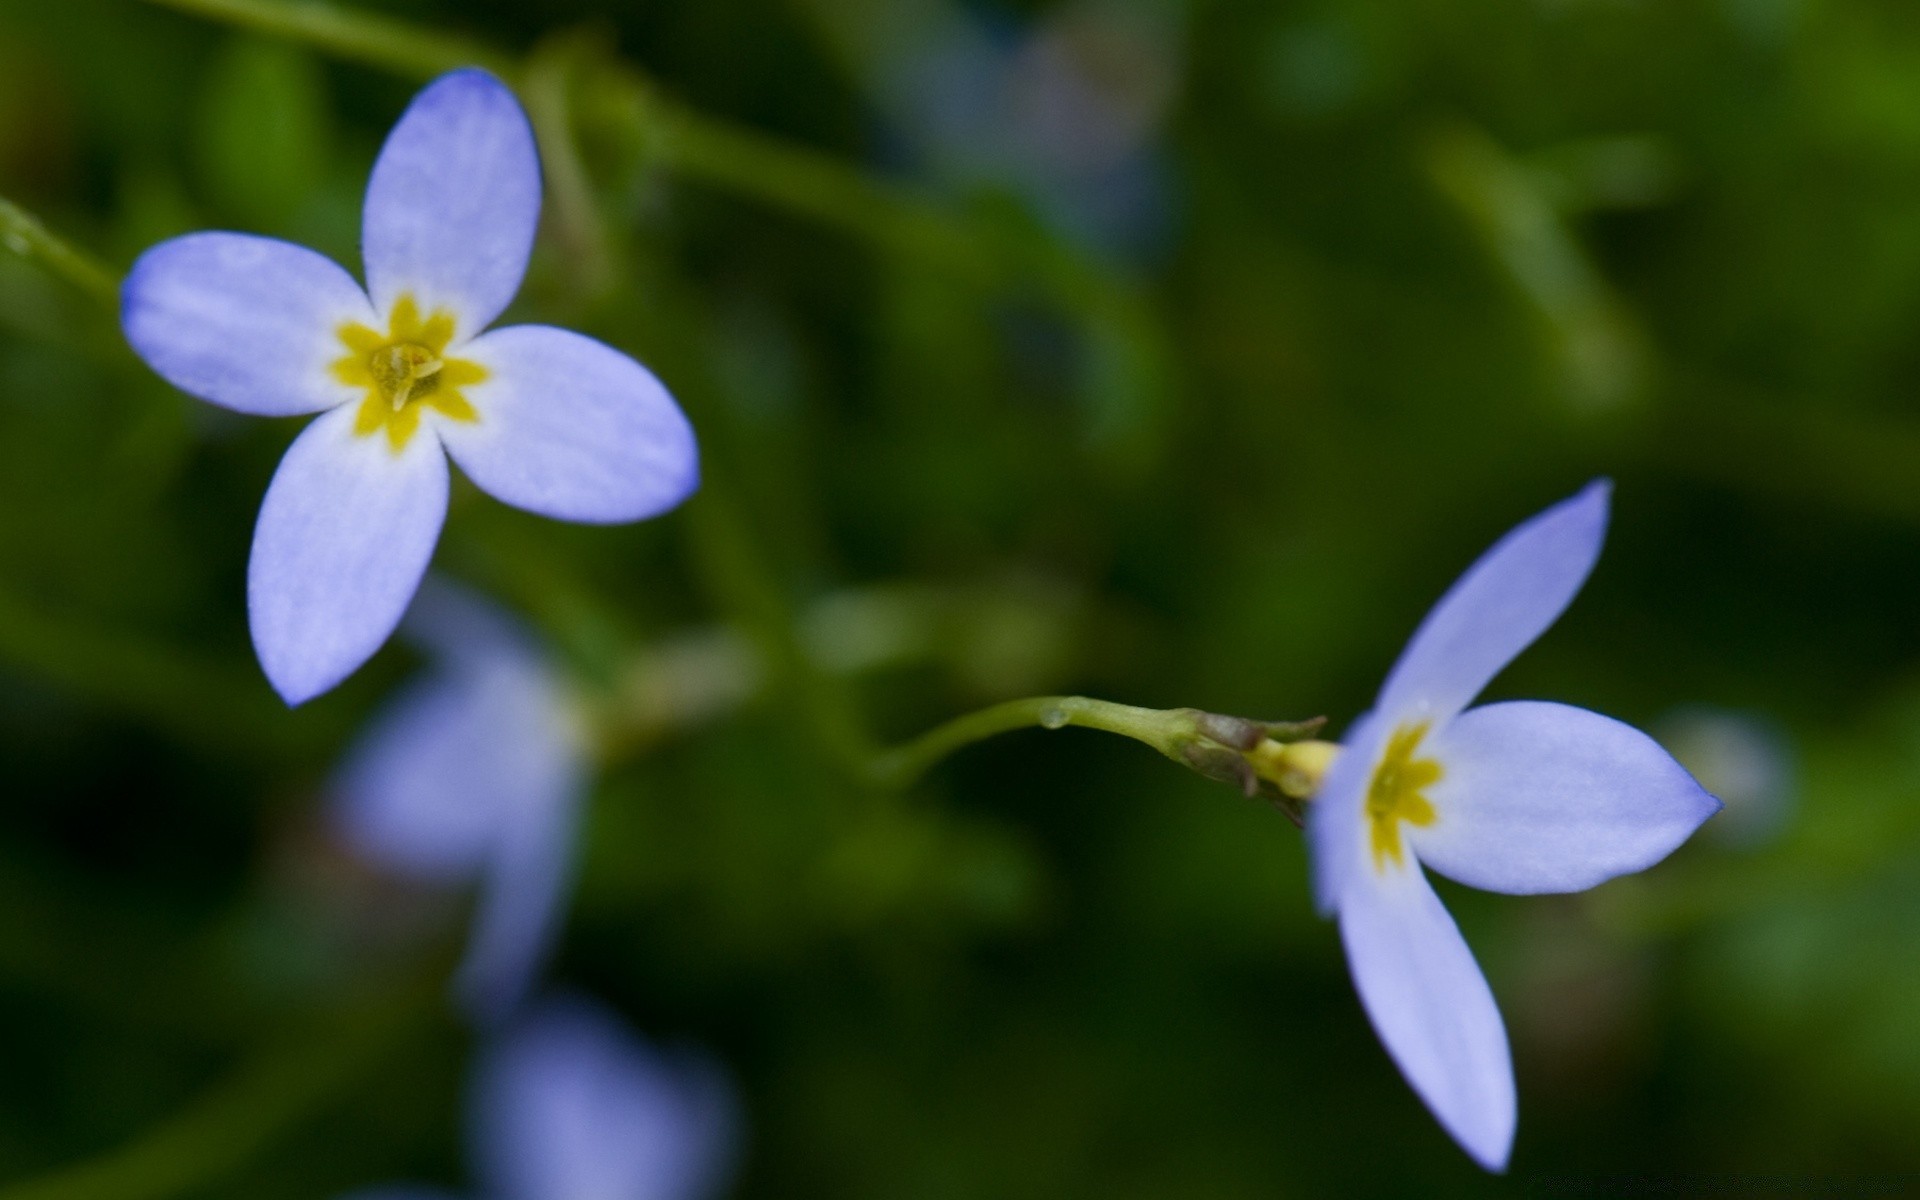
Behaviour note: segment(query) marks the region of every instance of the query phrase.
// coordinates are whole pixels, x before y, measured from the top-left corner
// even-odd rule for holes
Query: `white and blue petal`
[[[1511,702],[1469,709],[1436,734],[1430,748],[1444,774],[1428,793],[1436,814],[1434,824],[1407,830],[1416,854],[1429,866],[1452,879],[1481,889],[1509,893],[1573,892],[1655,865],[1721,807],[1656,741],[1632,727],[1588,710],[1544,702]]]
[[[363,215],[362,247],[370,294],[382,313],[390,312],[400,295],[410,292],[424,315],[443,308],[456,316],[455,343],[473,337],[503,311],[520,287],[534,240],[541,200],[540,165],[532,131],[522,107],[502,82],[483,70],[470,67],[441,76],[418,94],[389,135],[370,177]]]
[[[1598,556],[1606,532],[1611,485],[1603,479],[1514,528],[1468,569],[1428,614],[1387,678],[1374,708],[1395,723],[1418,719],[1441,725],[1465,708],[1490,680],[1558,618],[1586,580]]]
[[[291,243],[243,234],[212,232],[183,236],[153,246],[135,263],[122,288],[122,327],[131,347],[149,366],[183,392],[233,410],[267,417],[317,412],[354,399],[359,392],[336,379],[329,368],[344,352],[336,331],[343,325],[376,323],[366,294],[348,272],[322,255]]]
[[[1417,865],[1410,861],[1371,876],[1371,886],[1349,886],[1341,898],[1339,924],[1353,979],[1371,1023],[1405,1078],[1445,1129],[1477,1162],[1492,1172],[1506,1169],[1516,1127],[1516,1095],[1509,1048],[1504,1026],[1489,987],[1457,927]]]
[[[556,1197],[619,1197],[623,1200],[702,1200],[715,1194],[728,1172],[735,1139],[735,1109],[730,1087],[719,1070],[698,1056],[664,1053],[642,1042],[606,1009],[582,999],[568,998],[541,1003],[484,1055],[475,1083],[471,1143],[485,1193],[496,1200],[552,1200]]]
[[[356,406],[347,405],[318,417],[293,442],[270,484],[256,526],[247,582],[250,619],[257,654],[271,683],[289,704],[298,704],[335,686],[381,647],[404,614],[432,555],[446,512],[450,472],[435,438],[415,436],[397,453],[385,437],[355,434]]]
[[[627,522],[658,514],[682,502],[698,485],[698,454],[692,427],[667,391],[647,369],[628,356],[586,336],[547,326],[513,326],[486,333],[461,352],[489,372],[487,380],[463,390],[480,417],[477,421],[438,419],[436,426],[450,456],[479,487],[504,502],[554,518],[589,523]]]

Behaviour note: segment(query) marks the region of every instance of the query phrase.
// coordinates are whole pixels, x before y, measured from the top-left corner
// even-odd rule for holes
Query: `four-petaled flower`
[[[470,1095],[470,1143],[482,1200],[708,1200],[724,1186],[735,1150],[737,1119],[732,1091],[722,1071],[703,1057],[687,1052],[663,1052],[639,1040],[607,1009],[583,998],[570,996],[540,1003],[483,1054]],[[450,1192],[402,1185],[364,1190],[342,1200],[456,1200]]]
[[[294,705],[332,688],[376,651],[397,625],[427,566],[446,515],[450,456],[481,489],[510,504],[556,518],[589,523],[631,522],[675,507],[698,485],[693,430],[659,380],[631,358],[581,334],[534,324],[486,330],[517,293],[533,243],[540,205],[540,168],[531,128],[515,97],[489,73],[469,68],[442,77],[419,93],[389,136],[372,171],[363,212],[364,290],[343,268],[313,251],[278,240],[232,233],[196,233],[155,246],[138,260],[123,289],[123,328],[134,350],[175,387],[231,410],[271,416],[323,413],[293,441],[267,492],[254,535],[247,588],[253,640],[268,679]]]
[[[1337,918],[1357,990],[1376,1031],[1409,1082],[1450,1134],[1484,1167],[1504,1170],[1517,1118],[1512,1068],[1505,1030],[1487,982],[1420,866],[1481,889],[1516,894],[1573,892],[1655,864],[1721,807],[1651,738],[1624,724],[1582,709],[1537,701],[1467,706],[1491,678],[1556,620],[1582,586],[1599,553],[1607,521],[1609,486],[1603,480],[1516,528],[1473,565],[1427,616],[1388,677],[1372,710],[1355,722],[1312,807],[1309,831],[1318,903]]]

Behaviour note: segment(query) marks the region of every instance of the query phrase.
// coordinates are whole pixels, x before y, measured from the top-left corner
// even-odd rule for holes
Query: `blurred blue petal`
[[[449,479],[445,457],[433,439],[416,436],[397,452],[386,438],[355,434],[356,406],[344,405],[316,419],[293,442],[269,486],[257,522],[248,573],[249,615],[256,651],[270,681],[288,703],[296,705],[335,686],[380,648],[402,617],[429,562],[446,513]]]
[[[1375,710],[1394,724],[1416,719],[1443,724],[1461,711],[1501,669],[1536,639],[1560,616],[1584,583],[1599,554],[1607,524],[1611,483],[1599,479],[1577,494],[1516,527],[1470,567],[1426,616],[1384,683]]]
[[[541,203],[540,166],[532,131],[516,98],[498,79],[479,69],[463,69],[440,77],[417,95],[389,135],[371,175],[365,200],[362,241],[369,291],[381,312],[389,312],[401,294],[410,292],[425,314],[444,308],[456,316],[455,345],[476,335],[502,312],[520,287],[533,242]]]
[[[456,974],[454,989],[466,1010],[485,1022],[505,1017],[525,997],[560,928],[574,879],[579,815],[580,768],[557,742],[538,748],[529,737],[524,747],[530,760],[543,753],[554,761],[542,763],[549,778],[531,780],[520,804],[500,814],[466,954]]]
[[[399,873],[437,884],[474,884],[479,892],[469,949],[455,984],[467,1010],[486,1019],[500,1016],[526,991],[560,922],[572,878],[579,805],[586,778],[584,744],[563,686],[550,670],[530,635],[504,613],[464,591],[436,580],[424,587],[404,623],[409,638],[423,644],[435,658],[427,676],[381,713],[350,752],[333,787],[335,825],[358,853]]]
[[[449,454],[477,485],[501,501],[555,518],[581,522],[626,522],[652,516],[680,504],[698,485],[698,460],[693,430],[676,403],[652,373],[630,357],[586,336],[547,326],[514,326],[486,333],[463,352],[490,370],[490,378],[466,391],[481,416],[477,422],[442,422],[438,430]]]
[[[1477,707],[1462,714],[1440,731],[1431,748],[1446,772],[1428,795],[1442,818],[1431,826],[1406,830],[1418,858],[1448,877],[1478,888],[1511,894],[1583,891],[1618,875],[1646,869],[1671,853],[1722,806],[1647,734],[1610,718],[1571,706],[1538,702],[1514,702]]]
[[[726,1181],[737,1142],[737,1118],[732,1090],[720,1070],[704,1058],[683,1052],[664,1052],[639,1040],[610,1011],[581,997],[563,997],[538,1004],[484,1055],[475,1081],[472,1134],[474,1155],[485,1193],[494,1200],[698,1200],[713,1196]]]
[[[149,366],[181,391],[233,410],[262,416],[285,416],[317,412],[356,398],[356,390],[335,379],[329,368],[343,350],[335,331],[345,323],[377,323],[362,287],[341,267],[313,250],[274,239],[218,232],[193,234],[162,242],[143,253],[122,287],[122,327],[130,345]]]

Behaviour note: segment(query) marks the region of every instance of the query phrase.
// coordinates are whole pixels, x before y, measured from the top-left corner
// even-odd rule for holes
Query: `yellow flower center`
[[[386,335],[353,321],[343,324],[335,332],[349,352],[331,366],[335,377],[348,385],[367,389],[354,424],[355,435],[369,436],[384,429],[394,453],[402,451],[419,426],[423,405],[455,420],[477,422],[480,416],[458,389],[485,381],[489,373],[476,362],[444,356],[455,330],[454,317],[440,309],[423,320],[411,294],[402,294],[393,306]]]
[[[1367,789],[1366,808],[1371,830],[1371,844],[1376,871],[1383,871],[1389,858],[1397,867],[1404,862],[1401,822],[1423,827],[1434,824],[1436,812],[1423,792],[1443,777],[1441,765],[1432,758],[1413,757],[1428,729],[1427,722],[1396,728]]]

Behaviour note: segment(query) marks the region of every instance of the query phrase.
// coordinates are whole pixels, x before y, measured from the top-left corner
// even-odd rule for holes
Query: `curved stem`
[[[484,45],[382,15],[315,2],[293,3],[274,0],[148,0],[156,5],[316,46],[337,56],[423,79],[457,68],[478,64],[502,74],[511,74],[511,63],[504,56]]]
[[[117,308],[119,301],[119,276],[96,260],[53,234],[34,216],[6,199],[0,197],[0,245],[73,284],[110,308]]]
[[[1137,740],[1171,757],[1177,757],[1181,738],[1192,736],[1192,710],[1153,710],[1080,696],[1040,696],[1004,702],[954,719],[898,747],[871,758],[867,773],[874,784],[894,789],[908,787],[946,756],[971,744],[999,734],[1026,728],[1056,729],[1072,726],[1102,730]]]

